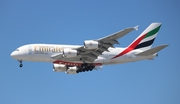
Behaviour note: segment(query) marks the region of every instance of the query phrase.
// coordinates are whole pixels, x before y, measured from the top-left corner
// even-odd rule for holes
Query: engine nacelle
[[[73,67],[69,67],[67,71],[64,73],[69,74],[77,74],[77,72],[75,72],[79,69],[75,66]]]
[[[64,57],[68,57],[68,58],[72,57],[76,57],[77,55],[77,50],[67,49],[65,48],[63,51],[63,53]]]
[[[53,67],[53,71],[58,72],[62,72],[66,71],[67,68],[66,65],[62,64],[54,64]]]
[[[100,44],[96,41],[92,40],[88,40],[84,41],[84,47],[88,49],[97,49],[98,48],[98,44]]]

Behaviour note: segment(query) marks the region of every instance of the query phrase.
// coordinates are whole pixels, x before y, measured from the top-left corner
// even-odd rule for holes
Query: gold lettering
[[[55,52],[58,52],[58,48],[57,46]]]
[[[58,52],[61,52],[61,48],[58,47]]]
[[[65,48],[60,48],[60,52],[62,52],[64,49]]]
[[[34,46],[34,51],[38,51],[36,49],[36,46]]]
[[[63,48],[56,46],[34,46],[34,51],[45,52],[62,52],[64,48]]]
[[[41,46],[39,46],[39,51],[42,52],[43,52],[43,47]]]
[[[50,46],[47,46],[48,50],[47,48],[47,52],[48,52],[52,51],[50,50]]]
[[[47,46],[39,46],[39,51],[42,52],[49,52],[49,47]]]
[[[51,52],[55,52],[56,51],[54,47],[52,45],[51,47]]]

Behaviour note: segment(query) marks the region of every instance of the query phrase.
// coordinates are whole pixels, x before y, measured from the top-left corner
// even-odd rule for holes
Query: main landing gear
[[[86,58],[81,58],[79,59],[83,62],[79,68],[76,72],[79,73],[79,72],[92,71],[95,67],[95,65],[91,63],[88,63],[84,62],[88,59]]]
[[[23,67],[22,61],[19,61],[20,63],[19,67]]]
[[[80,68],[79,69],[78,71],[77,69],[77,73],[82,72],[88,71],[92,71],[95,67],[95,65],[86,63],[82,63]]]

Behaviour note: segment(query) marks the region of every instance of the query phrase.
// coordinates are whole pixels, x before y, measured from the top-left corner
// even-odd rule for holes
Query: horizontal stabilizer
[[[169,45],[160,45],[162,46],[158,46],[145,51],[140,53],[136,54],[136,56],[145,56],[152,55],[167,47]]]

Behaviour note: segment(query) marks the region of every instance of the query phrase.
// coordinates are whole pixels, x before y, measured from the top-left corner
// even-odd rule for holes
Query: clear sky
[[[0,104],[180,104],[180,64],[180,47],[179,49],[180,29],[180,2],[177,0],[170,1],[166,0],[116,0],[64,0],[12,0],[0,0],[0,55],[1,59],[0,72]],[[139,25],[139,30],[133,32],[118,40],[122,45],[115,45],[118,47],[125,47],[128,45],[152,22],[161,22],[162,26],[156,39],[153,46],[164,44],[169,44],[170,46],[159,52],[159,56],[152,61],[148,60],[130,63],[108,66],[104,66],[102,70],[82,73],[74,75],[68,75],[64,73],[57,73],[52,71],[52,63],[23,62],[23,68],[19,68],[19,63],[10,57],[10,53],[20,46],[25,44],[34,43],[47,43],[70,44],[75,44],[82,45],[84,40],[89,39],[97,39],[118,31],[125,28]]]

